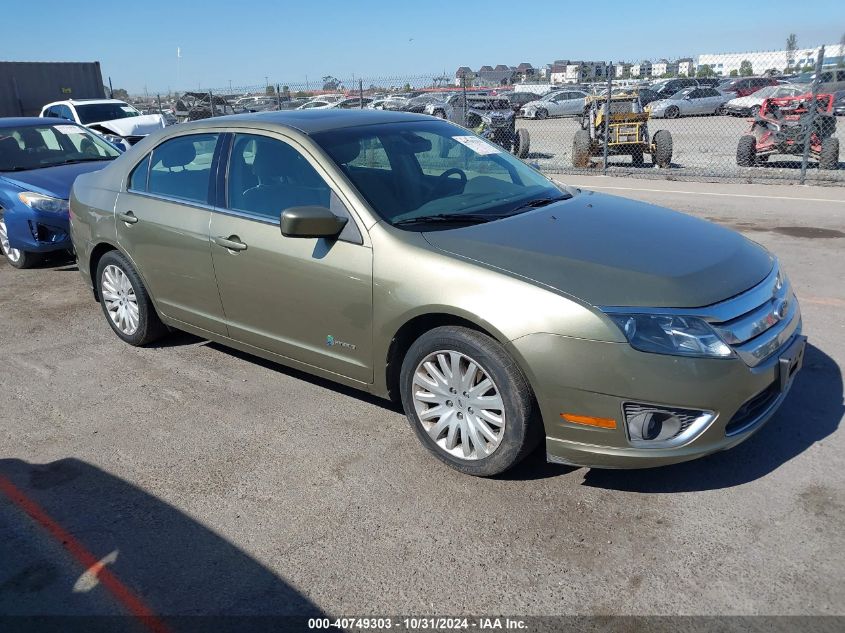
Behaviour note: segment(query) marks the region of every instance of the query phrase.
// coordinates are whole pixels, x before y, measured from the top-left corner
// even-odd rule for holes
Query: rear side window
[[[217,134],[198,134],[178,137],[164,142],[153,150],[150,164],[147,192],[200,203],[208,203],[211,177],[211,167],[218,136]]]
[[[149,170],[150,160],[150,155],[148,154],[133,170],[130,175],[128,183],[128,189],[136,191],[145,192],[147,189],[147,178]]]

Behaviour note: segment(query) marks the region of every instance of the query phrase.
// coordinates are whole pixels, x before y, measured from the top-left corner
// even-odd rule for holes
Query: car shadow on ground
[[[581,469],[546,463],[543,446],[517,467],[502,477],[510,480],[539,479],[569,474],[576,470],[584,470],[583,485],[606,489],[650,493],[665,493],[713,490],[745,484],[767,475],[836,431],[845,413],[842,372],[836,362],[815,346],[808,345],[805,353],[804,366],[783,406],[769,422],[753,436],[735,448],[692,461],[658,468],[631,470]]]
[[[138,487],[83,461],[68,458],[39,466],[14,459],[0,459],[0,597],[0,629],[11,631],[154,631],[163,632],[286,630],[293,624],[305,631],[308,617],[324,617],[319,608],[279,576],[221,536],[173,506]],[[150,614],[149,620],[133,618],[131,614]],[[222,515],[234,510],[221,508]]]

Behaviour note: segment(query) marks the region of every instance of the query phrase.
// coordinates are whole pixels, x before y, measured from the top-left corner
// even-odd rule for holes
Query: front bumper
[[[777,410],[786,398],[802,362],[805,340],[798,330],[781,348],[762,363],[751,367],[738,358],[724,359],[687,358],[639,352],[626,343],[597,342],[549,334],[533,334],[510,342],[511,353],[520,360],[533,386],[545,426],[548,461],[566,464],[604,468],[641,468],[661,466],[690,460],[733,447],[754,434]],[[669,448],[635,448],[629,440],[623,409],[625,402],[714,412],[715,416],[708,424],[683,443]],[[563,413],[593,416],[616,421],[615,428],[602,428],[573,423],[561,418]]]
[[[726,104],[723,107],[724,114],[734,116],[750,116],[751,110],[749,107],[733,106]]]
[[[63,214],[40,212],[21,205],[17,205],[11,209],[6,210],[4,215],[11,247],[28,252],[43,253],[72,248],[69,232],[69,217],[67,213]]]

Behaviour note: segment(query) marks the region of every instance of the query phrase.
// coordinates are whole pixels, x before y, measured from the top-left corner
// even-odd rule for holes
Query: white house
[[[652,72],[652,63],[648,60],[643,60],[638,63],[631,66],[631,76],[636,77],[651,77],[653,73]]]
[[[619,62],[615,67],[615,78],[623,78],[626,73],[630,73],[632,65],[627,63]]]
[[[688,77],[691,77],[695,75],[695,66],[694,61],[690,58],[682,58],[677,61],[678,66],[677,71],[678,75],[682,74]]]
[[[652,68],[651,75],[654,77],[661,77],[665,75],[673,76],[678,74],[678,62],[671,62],[665,59],[661,59],[652,64]]]

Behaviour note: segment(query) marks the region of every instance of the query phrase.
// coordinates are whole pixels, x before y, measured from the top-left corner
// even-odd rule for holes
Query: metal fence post
[[[462,114],[460,124],[464,126],[466,125],[467,98],[466,89],[466,73],[462,73],[462,95],[463,99],[462,110]]]
[[[363,100],[364,100],[363,93],[363,80],[359,78],[359,101],[360,109],[364,109],[364,105]]]
[[[157,100],[159,112],[159,114],[163,116],[163,111],[162,104],[160,96],[160,94],[157,94]]]
[[[212,119],[215,115],[214,111],[214,107],[212,91],[210,89],[208,92],[210,107],[210,116]]]
[[[608,151],[609,129],[609,124],[611,104],[611,92],[612,86],[611,67],[611,63],[606,64],[607,84],[607,92],[604,117],[604,131],[603,154],[603,175],[607,175],[608,163]]]
[[[817,114],[817,104],[816,102],[818,90],[818,86],[822,70],[825,49],[823,45],[819,50],[815,73],[815,77],[813,81],[811,90],[812,98],[811,114],[804,139],[801,169],[800,185],[805,185],[806,173],[811,139]]]
[[[280,84],[277,83],[276,86],[277,106],[277,110],[281,110],[281,99]]]

